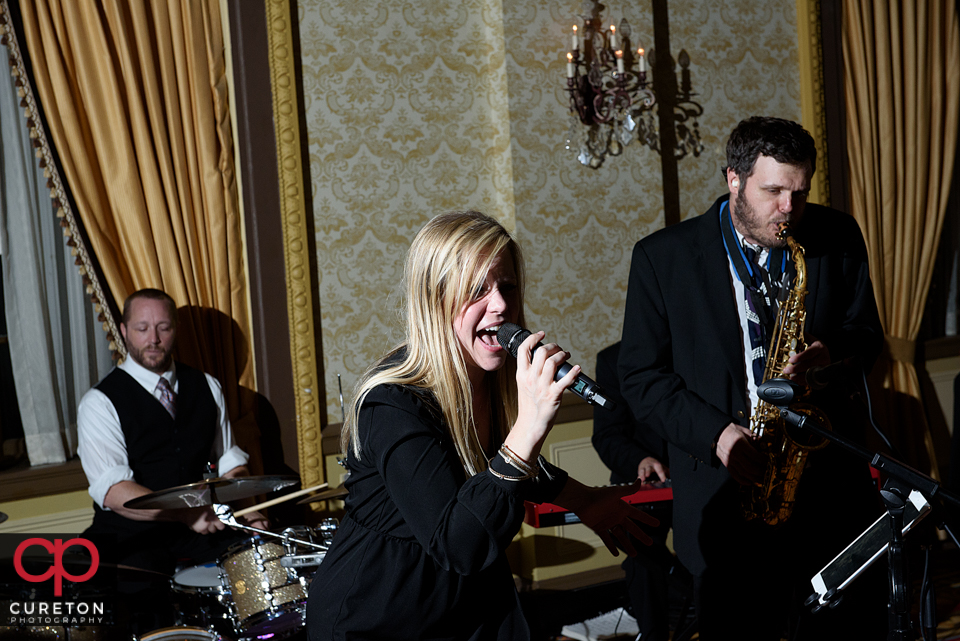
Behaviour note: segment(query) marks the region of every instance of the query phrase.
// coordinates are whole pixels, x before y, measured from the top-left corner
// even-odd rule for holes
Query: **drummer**
[[[141,289],[125,300],[120,328],[129,356],[83,396],[78,409],[78,451],[94,503],[94,524],[83,534],[97,545],[102,560],[172,574],[176,564],[212,560],[243,535],[225,529],[210,506],[175,509],[127,509],[123,505],[132,499],[163,489],[202,481],[207,463],[214,463],[221,477],[247,476],[247,455],[235,443],[220,384],[215,378],[173,360],[177,331],[176,304],[170,296],[158,289]],[[255,511],[239,519],[250,526],[266,528],[269,523]]]

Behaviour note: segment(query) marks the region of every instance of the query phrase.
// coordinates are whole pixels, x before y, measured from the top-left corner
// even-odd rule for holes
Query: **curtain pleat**
[[[850,174],[851,211],[863,229],[870,257],[870,268],[887,344],[873,377],[882,387],[876,415],[888,417],[885,428],[898,451],[911,464],[939,476],[932,439],[922,409],[920,385],[914,365],[915,347],[938,248],[954,161],[960,105],[960,36],[954,0],[845,0],[843,42],[847,112],[847,140]]]
[[[119,302],[142,287],[157,287],[169,293],[180,306],[178,358],[216,376],[222,383],[239,444],[251,454],[251,468],[259,472],[259,435],[252,419],[254,376],[248,341],[250,330],[238,194],[236,183],[219,0],[23,0],[20,4],[38,94],[71,191],[110,290]]]

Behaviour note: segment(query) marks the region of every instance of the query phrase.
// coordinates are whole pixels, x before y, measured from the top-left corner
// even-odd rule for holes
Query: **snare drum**
[[[218,563],[208,563],[184,568],[175,573],[171,581],[171,586],[175,608],[175,622],[179,625],[191,625],[213,629],[224,635],[229,635],[235,632],[234,622],[229,608],[230,598],[229,591],[223,587]]]
[[[237,627],[243,636],[257,636],[295,631],[305,625],[306,581],[292,568],[284,568],[280,562],[285,552],[281,544],[263,541],[258,535],[248,540],[231,546],[220,560],[221,578],[231,595],[233,611],[239,623]]]
[[[148,633],[140,638],[140,641],[220,641],[221,637],[215,633],[201,628],[189,627],[174,627],[159,629]]]

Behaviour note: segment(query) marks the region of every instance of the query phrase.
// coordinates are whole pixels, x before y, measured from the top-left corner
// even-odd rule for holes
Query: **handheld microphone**
[[[577,376],[574,383],[569,389],[588,402],[610,410],[616,409],[616,404],[594,381],[582,373]],[[516,359],[519,346],[532,333],[513,323],[503,323],[497,333],[497,339],[502,348],[509,352]],[[558,369],[555,375],[555,381],[561,380],[573,367],[568,363],[563,363]],[[542,343],[538,343],[533,350],[542,347]]]

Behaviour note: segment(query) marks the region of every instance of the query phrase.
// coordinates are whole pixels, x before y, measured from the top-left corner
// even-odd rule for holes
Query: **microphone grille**
[[[516,358],[519,345],[530,335],[530,332],[513,323],[503,323],[498,330],[497,335],[497,339],[502,348],[508,351],[512,356]]]

